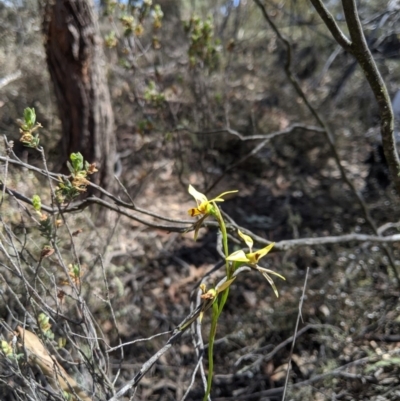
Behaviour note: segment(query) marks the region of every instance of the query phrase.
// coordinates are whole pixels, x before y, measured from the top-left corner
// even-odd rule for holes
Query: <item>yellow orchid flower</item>
[[[230,286],[236,278],[236,277],[233,278],[224,282],[219,286],[217,288],[213,288],[207,291],[206,289],[206,285],[204,283],[200,284],[199,288],[201,289],[203,293],[201,296],[202,299],[214,299],[222,292]]]
[[[237,262],[245,264],[254,269],[260,272],[266,279],[272,287],[276,296],[278,297],[278,292],[274,283],[272,279],[268,274],[272,274],[277,276],[284,280],[286,279],[281,275],[269,269],[263,268],[257,265],[259,260],[267,254],[268,254],[275,244],[274,242],[270,244],[258,251],[252,252],[253,242],[252,238],[238,230],[239,236],[244,240],[250,251],[249,253],[246,253],[242,250],[237,251],[228,256],[225,260],[232,262]]]
[[[213,214],[213,202],[223,202],[224,200],[222,197],[228,194],[238,192],[237,190],[225,192],[210,200],[203,194],[199,192],[191,185],[189,184],[188,191],[195,199],[197,203],[197,208],[192,208],[188,210],[188,214],[192,217],[200,215],[206,215]]]
[[[216,299],[218,295],[229,287],[233,282],[236,278],[237,277],[233,277],[232,279],[226,281],[216,288],[212,288],[207,291],[206,286],[203,282],[199,287],[203,293],[200,298],[204,300],[204,302],[203,307],[199,315],[200,320],[201,322],[204,315],[205,310],[209,308]],[[208,302],[210,301],[211,303]]]
[[[244,241],[249,248],[250,252],[246,254],[243,250],[236,251],[227,257],[227,261],[234,261],[246,263],[256,265],[261,258],[268,254],[273,247],[275,243],[272,243],[262,249],[252,253],[253,242],[252,238],[238,230],[238,234]]]

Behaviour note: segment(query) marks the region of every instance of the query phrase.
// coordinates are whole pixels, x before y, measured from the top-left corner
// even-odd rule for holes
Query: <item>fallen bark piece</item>
[[[45,347],[40,339],[33,333],[19,326],[17,328],[17,334],[21,341],[20,346],[26,350],[29,362],[40,367],[44,375],[48,378],[51,385],[55,390],[61,389],[62,390],[73,395],[75,393],[82,401],[92,401],[92,398],[88,396],[86,392],[82,390],[75,380],[71,377],[68,374],[65,370],[54,357],[52,357]],[[76,397],[72,397],[74,401],[77,401]]]

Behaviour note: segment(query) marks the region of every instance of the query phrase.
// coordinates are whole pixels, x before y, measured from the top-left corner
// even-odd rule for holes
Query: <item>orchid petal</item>
[[[207,203],[208,201],[207,197],[203,194],[199,192],[191,185],[189,185],[188,190],[189,194],[193,196],[199,205],[204,202]]]
[[[203,223],[207,216],[208,215],[204,215],[195,223],[193,227],[194,227],[195,231],[194,232],[194,239],[196,242],[198,235],[198,233],[201,227],[202,227],[202,223]]]
[[[268,275],[271,274],[272,274],[284,280],[287,280],[283,276],[269,269],[263,268],[259,266],[256,266],[256,268],[264,277],[269,283],[271,286],[274,292],[277,297],[279,296],[278,293],[277,289],[274,283],[272,278]]]
[[[214,211],[213,207],[217,207],[216,206],[215,202],[223,202],[222,196],[227,194],[239,192],[237,190],[224,192],[212,200],[208,200],[206,196],[198,191],[190,184],[187,191],[195,198],[197,204],[197,208],[191,208],[188,212],[190,216],[207,215],[214,214],[213,211]]]
[[[257,270],[258,270],[262,273],[264,274],[264,272],[267,273],[272,274],[279,277],[280,278],[286,281],[286,278],[278,273],[269,269],[264,268],[257,266]]]
[[[267,254],[268,254],[275,244],[276,243],[272,243],[267,246],[255,252],[251,253],[247,255],[250,261],[251,260],[254,264],[254,262],[256,263]]]
[[[219,287],[216,288],[217,294],[219,294],[229,287],[236,278],[236,277],[233,278],[225,282]]]
[[[251,237],[243,233],[239,230],[238,231],[239,236],[240,236],[244,241],[250,250],[250,252],[252,251],[253,243],[253,241]]]
[[[227,261],[244,262],[249,262],[249,260],[247,256],[242,249],[233,253],[226,258]]]
[[[192,217],[202,214],[198,208],[192,208],[188,210],[188,214]]]
[[[239,192],[237,191],[239,190],[231,190],[233,191],[229,191],[222,193],[215,198],[209,201],[212,202],[222,202],[225,200],[222,197],[228,194],[235,193]]]
[[[272,288],[277,298],[278,296],[279,298],[279,295],[276,287],[271,277],[266,273],[262,273],[265,279],[268,281]]]

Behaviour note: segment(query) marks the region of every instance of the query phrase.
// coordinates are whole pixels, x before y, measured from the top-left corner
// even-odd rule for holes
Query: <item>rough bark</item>
[[[112,188],[116,143],[114,129],[114,120],[106,78],[104,56],[96,17],[92,0],[48,0],[45,10],[43,29],[45,36],[45,47],[48,67],[54,87],[62,126],[63,137],[62,138],[63,152],[66,161],[71,152],[81,152],[86,160],[90,162],[96,162],[99,166],[99,172],[93,176],[93,180],[107,189]]]

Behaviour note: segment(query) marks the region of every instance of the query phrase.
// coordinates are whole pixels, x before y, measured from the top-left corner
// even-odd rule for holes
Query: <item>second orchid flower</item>
[[[225,260],[232,262],[236,262],[240,265],[246,265],[256,270],[262,274],[266,279],[269,283],[273,289],[276,296],[278,297],[278,292],[270,274],[277,276],[284,280],[286,279],[281,275],[269,269],[263,268],[258,265],[258,261],[270,252],[274,245],[274,242],[268,245],[260,250],[252,252],[253,242],[252,238],[238,230],[239,235],[245,242],[249,248],[250,252],[246,253],[242,250],[237,251],[229,255]]]

